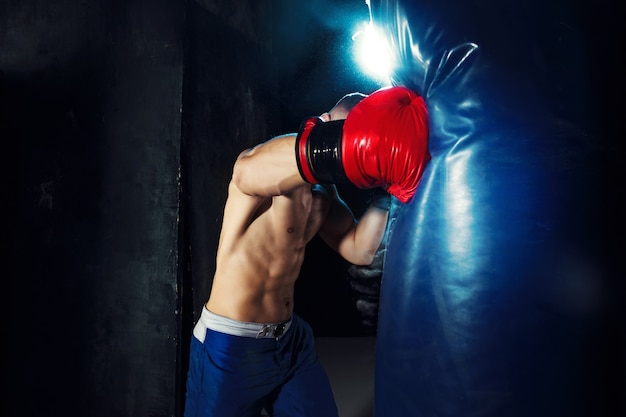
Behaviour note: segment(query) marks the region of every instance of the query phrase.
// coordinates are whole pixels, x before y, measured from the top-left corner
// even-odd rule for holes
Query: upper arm
[[[388,217],[388,212],[370,206],[359,220],[355,219],[354,215],[347,205],[339,197],[335,192],[334,196],[331,195],[331,204],[326,218],[320,229],[319,233],[323,240],[349,262],[358,265],[370,265],[376,253],[379,248],[386,229]]]
[[[266,196],[274,196],[286,194],[304,183],[298,169],[295,154],[295,133],[276,137],[240,154],[235,163],[233,170],[233,181],[242,192],[249,195]]]

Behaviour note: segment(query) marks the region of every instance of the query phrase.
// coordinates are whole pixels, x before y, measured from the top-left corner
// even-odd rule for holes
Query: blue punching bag
[[[567,2],[541,2],[429,1],[382,1],[370,3],[373,23],[384,30],[400,64],[392,81],[418,90],[425,96],[431,118],[430,150],[432,158],[413,200],[407,205],[393,204],[382,282],[377,334],[374,407],[376,417],[435,417],[621,416],[623,412],[624,350],[619,304],[620,296],[610,257],[607,193],[622,193],[606,183],[605,155],[611,152],[595,114],[591,71],[586,63],[594,46],[577,27]]]

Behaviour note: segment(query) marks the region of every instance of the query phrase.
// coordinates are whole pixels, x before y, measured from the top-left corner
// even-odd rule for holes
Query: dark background
[[[278,134],[296,130],[302,118],[328,110],[344,93],[357,90],[368,93],[380,87],[361,75],[351,57],[350,42],[355,23],[369,18],[365,2],[354,0],[304,2],[284,0],[255,1],[95,0],[4,0],[0,2],[0,132],[3,173],[3,253],[6,258],[3,276],[8,299],[5,304],[5,387],[2,416],[181,416],[188,344],[192,326],[208,296],[222,212],[232,162],[241,150]],[[313,240],[296,291],[296,310],[312,324],[317,336],[358,336],[375,334],[375,323],[355,306],[361,295],[350,284],[348,266],[317,240]],[[601,32],[598,58],[608,58],[606,66],[594,61],[600,93],[596,111],[613,127],[615,119],[624,118],[623,81],[614,84],[606,80],[624,76],[615,67],[625,53],[612,47],[615,33],[596,20],[588,32]],[[341,190],[358,213],[367,196],[348,188]],[[623,200],[610,198],[619,204],[614,210],[623,210]]]

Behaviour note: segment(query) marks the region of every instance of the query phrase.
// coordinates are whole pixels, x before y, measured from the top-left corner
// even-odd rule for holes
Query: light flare
[[[365,74],[388,85],[394,68],[393,59],[393,55],[384,35],[378,27],[372,22],[370,9],[370,18],[369,22],[363,23],[361,27],[352,37],[354,44],[354,51],[355,59]],[[369,8],[370,6],[369,1],[365,1]]]

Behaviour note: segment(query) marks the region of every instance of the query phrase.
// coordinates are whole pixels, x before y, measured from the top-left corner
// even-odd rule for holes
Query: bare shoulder
[[[230,181],[228,189],[228,195],[224,209],[223,228],[238,233],[243,232],[254,219],[258,217],[259,213],[265,211],[271,203],[271,198],[250,195],[241,191],[233,181]]]
[[[296,160],[294,156],[295,136],[291,134],[276,137],[255,147],[248,151],[243,152],[236,161],[233,171],[233,180],[244,193],[252,195],[266,196],[276,196],[288,193],[303,184],[303,180],[299,173]]]

